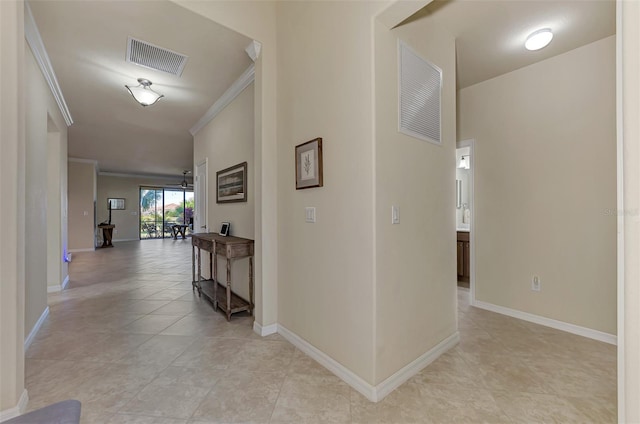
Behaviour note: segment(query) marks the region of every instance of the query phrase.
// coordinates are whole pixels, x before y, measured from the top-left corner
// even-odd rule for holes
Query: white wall
[[[209,232],[219,232],[220,222],[231,222],[231,235],[251,239],[255,238],[254,224],[255,194],[254,175],[255,171],[254,152],[254,84],[250,84],[239,96],[194,136],[194,163],[198,164],[207,158],[208,166],[208,175],[207,188],[208,194],[207,221],[209,225]],[[247,202],[229,203],[216,203],[216,172],[247,161]],[[237,260],[232,263],[232,289],[247,300],[249,297],[248,284],[249,260]],[[218,280],[225,281],[225,271],[223,259],[219,258]],[[208,256],[203,256],[203,275],[208,276]]]
[[[69,250],[74,251],[93,250],[95,247],[95,232],[96,228],[94,203],[96,202],[97,190],[97,173],[95,161],[70,158],[68,164],[68,204]]]
[[[377,22],[375,28],[376,140],[375,144],[376,266],[376,383],[380,382],[456,333],[456,261],[454,204],[455,200],[456,99],[455,60],[455,41],[453,36],[428,15],[422,14],[410,23],[391,31]],[[424,58],[443,70],[441,121],[441,146],[398,133],[398,39],[402,40]],[[400,210],[400,225],[391,225],[391,205],[397,205]]]
[[[477,300],[569,323],[611,334],[616,334],[616,220],[615,37],[611,37],[459,91],[459,139],[475,138],[476,264],[476,296]],[[530,288],[532,275],[540,276],[542,291],[533,293]]]

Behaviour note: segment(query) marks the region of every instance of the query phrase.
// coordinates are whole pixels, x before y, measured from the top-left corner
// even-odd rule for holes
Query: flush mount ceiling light
[[[125,85],[125,86],[134,98],[140,104],[145,107],[155,104],[160,98],[165,96],[154,91],[150,87],[152,84],[152,82],[146,79],[142,78],[138,78],[139,85],[132,87]]]
[[[527,38],[525,43],[525,47],[527,50],[534,51],[539,50],[545,47],[550,43],[553,38],[553,34],[550,28],[545,28],[536,31],[530,34]]]

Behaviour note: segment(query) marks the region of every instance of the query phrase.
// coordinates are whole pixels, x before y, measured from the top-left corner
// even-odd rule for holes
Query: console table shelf
[[[220,282],[217,283],[217,293],[214,293],[214,284],[213,280],[201,280],[199,283],[199,292],[212,302],[215,302],[214,307],[219,307],[223,312],[227,313],[227,302],[226,298],[227,296],[226,287]],[[232,314],[245,311],[251,312],[251,303],[242,298],[232,291],[231,290],[230,313]]]
[[[192,235],[192,282],[193,288],[198,290],[200,296],[205,295],[212,303],[215,310],[219,307],[226,313],[227,320],[231,319],[231,314],[244,311],[253,314],[254,302],[254,277],[253,266],[254,244],[253,240],[238,237],[224,236],[214,233],[198,233]],[[231,290],[231,260],[249,258],[249,300],[243,299]],[[213,279],[203,279],[201,269],[201,250],[209,251],[210,265],[210,274]],[[217,261],[219,255],[226,259],[226,284],[222,284],[217,277]],[[197,252],[197,274],[196,271],[196,248]]]

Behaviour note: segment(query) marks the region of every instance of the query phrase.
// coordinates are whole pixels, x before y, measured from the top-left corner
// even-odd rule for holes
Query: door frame
[[[475,139],[464,139],[466,140],[461,140],[456,143],[456,149],[469,147],[470,151],[469,194],[471,220],[469,226],[470,269],[469,290],[469,301],[470,305],[475,306],[476,298],[476,250],[475,246],[476,230],[475,217],[476,219],[475,178],[475,169],[476,165],[475,154]]]
[[[194,219],[194,226],[193,233],[202,232],[209,232],[208,217],[208,183],[209,179],[208,164],[208,157],[203,158],[205,159],[196,164],[194,172],[194,198],[195,202]],[[204,165],[204,177],[201,181],[198,174],[198,168]],[[200,188],[203,183],[204,187],[202,191],[204,195],[204,200],[198,198],[198,193],[200,192]],[[202,212],[204,219],[201,218],[198,212]],[[200,208],[199,204],[202,204],[203,212]],[[204,221],[204,228],[202,225],[202,221]]]

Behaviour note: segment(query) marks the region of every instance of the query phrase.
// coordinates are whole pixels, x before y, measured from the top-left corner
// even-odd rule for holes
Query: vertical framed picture
[[[217,203],[247,202],[247,162],[244,162],[237,165],[218,171],[216,179],[217,183],[216,199]]]
[[[303,189],[323,186],[323,170],[322,147],[322,138],[317,138],[301,144],[295,147],[296,173],[296,189]]]

